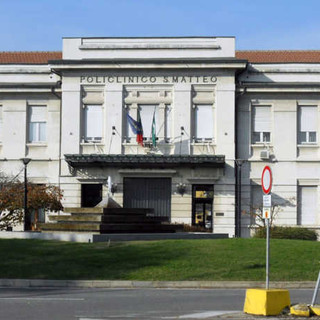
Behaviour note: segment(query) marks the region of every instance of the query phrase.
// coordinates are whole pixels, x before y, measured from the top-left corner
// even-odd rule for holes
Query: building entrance
[[[82,184],[81,187],[81,207],[93,207],[97,205],[98,203],[102,201],[102,184]]]
[[[165,217],[170,221],[171,211],[171,178],[124,178],[124,207],[129,208],[150,208],[154,209],[154,214],[157,216]]]
[[[202,227],[211,231],[213,227],[213,185],[193,185],[193,192],[192,203],[193,201],[192,210],[192,225]]]

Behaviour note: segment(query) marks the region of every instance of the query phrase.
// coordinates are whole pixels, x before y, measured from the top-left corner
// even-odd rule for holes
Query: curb
[[[265,282],[251,281],[147,281],[103,280],[53,280],[31,279],[0,279],[0,287],[5,288],[39,288],[44,287],[67,288],[137,288],[180,289],[236,289],[259,288],[265,288]],[[304,281],[302,282],[270,282],[270,287],[273,288],[300,289],[314,289],[316,283],[312,281]]]

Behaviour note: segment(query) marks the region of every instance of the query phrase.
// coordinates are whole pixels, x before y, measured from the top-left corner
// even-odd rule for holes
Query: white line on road
[[[8,297],[4,298],[0,298],[0,300],[27,300],[44,301],[82,301],[86,299],[82,298],[47,298],[35,297],[31,298],[25,297]]]
[[[183,315],[176,317],[164,317],[161,319],[205,319],[210,317],[217,316],[225,314],[235,313],[238,311],[226,311],[220,310],[222,311],[209,311],[198,313],[189,314]]]

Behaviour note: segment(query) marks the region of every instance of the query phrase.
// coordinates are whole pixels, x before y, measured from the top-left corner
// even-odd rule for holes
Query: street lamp
[[[241,237],[241,190],[242,184],[241,180],[242,174],[241,170],[242,166],[248,160],[239,159],[235,159],[236,166],[237,180],[237,201],[236,220],[236,231],[235,233],[236,237]]]
[[[31,223],[29,214],[28,213],[27,200],[28,202],[27,193],[28,193],[27,186],[27,167],[28,163],[32,160],[29,158],[22,158],[21,161],[23,162],[24,166],[24,231],[26,231],[30,230]]]

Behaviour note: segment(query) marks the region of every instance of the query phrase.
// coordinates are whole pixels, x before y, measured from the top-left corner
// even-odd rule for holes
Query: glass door
[[[201,227],[205,229],[212,230],[213,226],[213,185],[193,185],[193,196],[192,203],[193,201],[192,221],[192,225]]]

